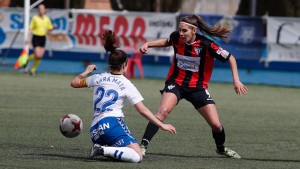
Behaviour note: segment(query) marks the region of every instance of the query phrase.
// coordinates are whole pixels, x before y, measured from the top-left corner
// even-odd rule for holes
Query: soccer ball
[[[83,127],[83,124],[81,118],[76,115],[72,114],[68,114],[64,116],[63,116],[60,121],[60,126],[59,124],[60,132],[66,137],[71,138],[75,137],[79,135]]]

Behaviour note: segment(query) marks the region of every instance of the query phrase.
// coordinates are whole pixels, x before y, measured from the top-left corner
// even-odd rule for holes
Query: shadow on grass
[[[33,156],[41,156],[46,158],[49,159],[49,157],[60,158],[70,159],[72,160],[90,162],[99,162],[97,161],[106,162],[122,162],[117,160],[105,157],[99,157],[92,159],[87,158],[89,157],[82,157],[69,155],[57,154],[39,154],[29,153],[31,154],[26,154],[24,155]],[[158,153],[149,153],[146,155],[151,155],[159,157],[159,156],[168,157],[182,158],[197,159],[201,158],[202,159],[224,159],[227,157],[221,156],[205,156],[199,155],[195,156],[179,155],[170,154]],[[271,162],[275,162],[294,163],[300,163],[300,160],[279,159],[267,159],[247,158],[243,158],[241,159],[229,159],[232,160],[239,160],[252,161]]]
[[[256,161],[271,162],[285,162],[292,163],[290,162],[299,163],[300,161],[300,160],[296,160],[282,159],[262,159],[248,158],[242,158],[242,160]]]
[[[174,157],[179,158],[196,158],[194,159],[199,158],[204,158],[202,159],[211,158],[223,158],[220,156],[203,156],[199,155],[195,156],[179,155],[172,154],[156,153],[147,153],[146,156],[147,158],[147,155],[160,156]]]
[[[194,158],[211,159],[219,159],[226,158],[228,157],[222,156],[203,156],[199,155],[195,156],[179,155],[170,154],[156,153],[147,153],[147,155],[162,156],[166,157],[166,156],[170,157],[183,158]],[[233,160],[242,160],[253,161],[270,162],[277,162],[298,163],[300,162],[300,160],[296,160],[282,159],[265,159],[249,158],[243,158],[243,157],[240,159],[230,159]]]
[[[28,153],[30,154],[26,154],[24,155],[33,156],[37,156],[44,157],[48,159],[50,158],[48,157],[58,158],[62,158],[69,159],[77,161],[94,162],[100,161],[105,162],[110,162],[114,160],[105,157],[101,157],[92,159],[90,159],[87,157],[74,156],[70,155],[58,154],[40,154]]]

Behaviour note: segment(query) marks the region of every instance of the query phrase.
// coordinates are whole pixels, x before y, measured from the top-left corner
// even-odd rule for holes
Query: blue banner
[[[219,40],[214,41],[234,55],[237,59],[258,60],[263,56],[263,52],[266,46],[265,43],[265,27],[263,19],[260,17],[254,17],[234,16],[228,17],[230,16],[214,15],[201,15],[200,16],[208,25],[213,26],[218,23],[220,23],[225,26],[229,27],[232,31],[230,38],[230,42],[228,43],[223,42]],[[182,16],[183,17],[188,15],[184,14],[179,16],[179,20]]]

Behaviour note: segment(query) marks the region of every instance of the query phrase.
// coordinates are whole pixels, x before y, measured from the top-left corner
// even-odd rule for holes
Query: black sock
[[[141,144],[145,146],[148,146],[149,143],[153,137],[157,132],[159,129],[159,127],[158,127],[150,122],[149,122],[147,126],[142,139]]]
[[[225,141],[225,132],[223,127],[222,126],[222,131],[220,132],[216,132],[212,131],[214,140],[215,140],[215,143],[217,148],[220,152],[224,152],[225,150],[224,151],[225,147],[224,145]]]

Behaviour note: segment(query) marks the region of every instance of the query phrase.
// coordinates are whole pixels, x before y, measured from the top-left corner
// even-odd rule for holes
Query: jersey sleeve
[[[177,31],[175,31],[171,33],[167,40],[167,44],[171,46],[174,42],[173,43],[174,40],[175,35],[176,37],[176,32],[177,32],[178,35],[178,32]]]
[[[95,79],[96,79],[98,75],[97,74],[93,74],[95,75],[90,76],[86,79],[87,87],[90,87],[88,88],[93,87],[95,86]]]
[[[35,26],[35,17],[36,19],[35,15],[31,20],[30,23],[30,27],[29,25],[30,30],[33,30]]]
[[[47,19],[48,17],[47,21],[48,19],[47,26],[48,31],[49,30],[53,29],[53,26],[50,18],[48,16]]]
[[[232,53],[230,53],[215,43],[211,41],[210,41],[207,46],[210,53],[212,57],[213,57],[221,61],[221,62],[225,62],[230,58],[231,54]]]
[[[127,98],[131,104],[131,105],[135,105],[135,104],[144,100],[144,99],[141,95],[140,93],[134,85],[130,82],[129,86],[128,84]]]

